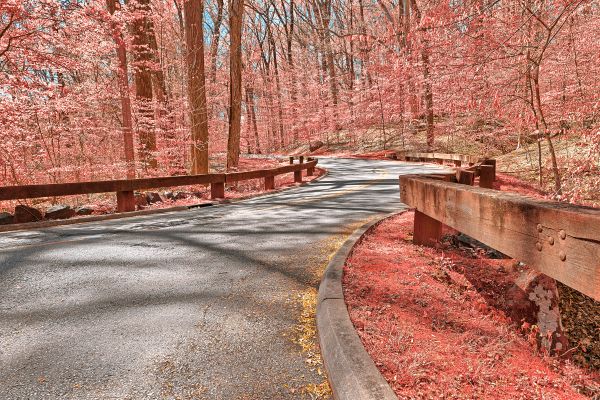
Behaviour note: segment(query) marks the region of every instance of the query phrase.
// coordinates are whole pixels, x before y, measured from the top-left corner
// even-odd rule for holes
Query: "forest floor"
[[[458,246],[452,241],[445,241],[438,249],[412,245],[413,213],[407,212],[388,219],[376,226],[354,250],[346,264],[344,278],[344,294],[351,318],[365,347],[399,398],[416,399],[428,398],[567,399],[587,398],[600,394],[600,374],[566,361],[552,358],[537,350],[535,335],[524,326],[509,319],[509,288],[514,287],[514,279],[525,267],[513,260],[490,258],[479,250]]]
[[[158,209],[182,206],[199,205],[211,202],[210,195],[210,186],[187,186],[170,189],[166,188],[153,190],[138,194],[139,201],[136,207],[138,210],[147,209]],[[83,206],[92,210],[91,215],[101,215],[112,214],[116,212],[116,201],[113,193],[103,193],[86,195],[65,197],[60,199],[54,198],[31,199],[25,202],[9,201],[0,202],[0,211],[12,212],[16,204],[25,204],[43,211],[56,204],[63,204],[75,208]],[[234,185],[226,185],[226,199],[238,199],[252,197],[268,193],[264,189],[264,179],[253,179],[246,181],[241,181]],[[275,168],[289,161],[270,157],[241,157],[238,171],[245,171],[268,168]],[[291,187],[299,185],[294,182],[293,173],[275,176],[275,190]],[[211,172],[223,172],[225,168],[224,156],[220,155],[211,159]],[[161,201],[150,204],[143,200],[147,192],[159,193]],[[321,168],[317,167],[313,176],[303,176],[303,182],[309,182],[323,175],[326,171]]]

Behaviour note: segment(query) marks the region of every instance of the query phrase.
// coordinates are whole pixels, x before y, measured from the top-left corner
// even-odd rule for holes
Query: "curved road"
[[[318,182],[277,194],[235,203],[142,217],[0,234],[0,399],[152,399],[158,398],[254,399],[310,398],[302,389],[323,381],[298,343],[304,326],[298,322],[302,309],[301,296],[315,289],[328,258],[352,230],[369,219],[401,208],[396,177],[401,173],[421,173],[441,170],[435,166],[396,162],[321,158],[321,165],[330,170],[328,176]]]

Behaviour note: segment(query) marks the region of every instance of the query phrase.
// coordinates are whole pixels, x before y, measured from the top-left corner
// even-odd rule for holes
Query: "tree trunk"
[[[237,168],[239,163],[240,143],[241,117],[241,98],[242,94],[241,86],[242,82],[241,39],[244,4],[244,0],[230,0],[229,15],[230,13],[230,80],[229,84],[230,88],[228,149],[227,154],[227,168],[228,170]]]
[[[291,97],[291,114],[292,125],[296,124],[298,119],[297,106],[297,80],[296,73],[294,69],[294,64],[292,48],[292,43],[294,32],[295,17],[294,0],[290,0],[290,28],[286,32],[287,58],[288,65],[290,69],[291,81],[290,97]],[[294,144],[298,144],[299,138],[297,127],[292,127]]]
[[[340,127],[338,117],[338,93],[337,78],[335,68],[331,37],[329,26],[331,18],[331,5],[330,0],[318,0],[318,10],[316,10],[319,17],[321,33],[324,47],[324,61],[327,67],[332,105],[332,109],[333,127],[334,131],[338,132],[338,140]]]
[[[116,46],[116,50],[119,62],[119,67],[117,73],[119,87],[121,106],[122,122],[122,126],[124,142],[124,151],[127,174],[127,179],[135,179],[135,174],[133,132],[133,123],[131,103],[129,92],[127,56],[126,49],[122,33],[119,30],[117,24],[112,23],[111,26],[113,37]],[[111,16],[116,10],[116,0],[107,0],[107,8]]]
[[[540,124],[543,131],[543,135],[548,145],[549,152],[551,157],[552,168],[555,184],[555,190],[557,194],[562,194],[561,178],[555,151],[548,127],[542,107],[539,80],[539,76],[540,66],[539,62],[534,62],[531,77],[533,83],[534,99],[534,103],[537,104],[537,115],[539,118]]]
[[[210,70],[210,78],[213,83],[216,78],[217,60],[218,50],[220,38],[220,29],[222,22],[223,16],[224,0],[216,0],[217,4],[217,16],[214,25],[212,35],[210,50],[209,52],[210,54],[211,65]]]
[[[188,79],[188,99],[190,107],[191,139],[191,174],[204,174],[209,172],[208,148],[209,138],[205,77],[203,31],[203,17],[204,11],[203,0],[187,0],[184,4],[184,13],[187,51],[186,55]]]
[[[364,8],[362,0],[358,0],[360,21],[360,28],[359,30],[364,38],[360,39],[361,67],[361,78],[363,81],[363,86],[370,90],[372,83],[372,78],[369,71],[370,58],[369,51],[365,43],[366,31],[366,26],[364,14]]]
[[[424,41],[421,53],[423,65],[424,91],[424,96],[426,111],[427,135],[427,148],[429,152],[433,149],[435,137],[434,128],[433,94],[430,72],[429,51],[427,41]]]
[[[255,139],[255,154],[261,154],[261,150],[259,137],[256,118],[256,105],[255,101],[254,92],[252,88],[248,86],[246,89],[246,102],[248,110],[248,116],[252,129]]]
[[[140,144],[139,152],[141,160],[145,169],[151,168],[153,169],[157,168],[157,161],[153,153],[157,150],[153,105],[152,78],[152,72],[149,66],[152,62],[153,58],[148,37],[149,32],[154,31],[151,27],[152,24],[150,15],[151,11],[149,0],[139,0],[133,4],[137,15],[132,24],[133,34],[134,76],[136,95],[138,124],[138,133]]]
[[[276,52],[275,41],[273,37],[272,32],[270,28],[268,28],[269,38],[272,55],[276,87],[276,91],[278,112],[278,126],[280,145],[280,149],[283,149],[285,147],[284,136],[283,113],[281,93],[281,87],[279,75],[277,54]]]

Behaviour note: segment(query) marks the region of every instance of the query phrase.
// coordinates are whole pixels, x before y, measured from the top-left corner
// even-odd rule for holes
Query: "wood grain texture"
[[[595,299],[600,301],[600,210],[556,202],[537,200],[514,194],[414,176],[400,176],[400,191],[401,201],[423,213],[509,256],[528,264],[545,274]]]

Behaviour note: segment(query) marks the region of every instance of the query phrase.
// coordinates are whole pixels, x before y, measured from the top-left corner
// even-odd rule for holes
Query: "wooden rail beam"
[[[541,272],[595,299],[600,301],[600,210],[556,202],[536,200],[519,195],[414,176],[399,176],[401,201],[422,213],[469,236],[511,257],[526,263]]]

